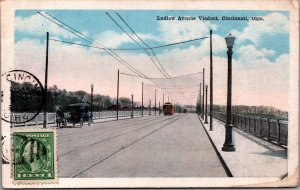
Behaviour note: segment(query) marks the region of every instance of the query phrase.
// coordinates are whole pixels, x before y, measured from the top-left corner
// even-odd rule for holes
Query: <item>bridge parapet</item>
[[[29,122],[25,122],[27,119],[32,117],[36,114],[34,113],[12,113],[11,116],[11,120],[13,121],[11,127],[19,127],[41,125],[43,124],[44,117],[44,113],[40,113],[34,118],[30,121]],[[106,111],[93,112],[93,120],[104,119],[116,118],[117,116],[117,111],[113,111],[105,110]],[[56,113],[51,112],[53,113],[45,113],[47,114],[46,119],[47,124],[55,124],[56,122]],[[129,110],[120,110],[119,113],[119,117],[130,117],[131,115],[131,111]],[[144,109],[143,114],[145,116],[151,115],[155,115],[155,111],[151,109],[151,114],[149,114],[149,109]],[[133,117],[137,117],[142,115],[142,110],[134,110],[133,113]],[[160,114],[157,110],[156,115]]]
[[[283,145],[287,146],[288,144],[288,121],[279,119],[260,117],[249,116],[240,114],[232,114],[232,123],[234,127],[256,136],[265,140],[272,142],[274,142],[279,145]],[[226,122],[226,113],[218,112],[214,112],[213,117],[223,122]]]

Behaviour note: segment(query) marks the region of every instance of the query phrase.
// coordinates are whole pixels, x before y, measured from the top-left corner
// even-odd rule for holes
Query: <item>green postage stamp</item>
[[[13,178],[15,183],[51,183],[57,181],[57,167],[56,144],[56,130],[34,129],[30,129],[14,130],[12,134],[13,162]]]

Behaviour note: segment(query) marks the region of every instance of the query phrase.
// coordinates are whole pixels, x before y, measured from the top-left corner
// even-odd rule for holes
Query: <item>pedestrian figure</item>
[[[64,112],[63,112],[61,107],[60,106],[56,112],[56,119],[57,117],[56,121],[57,127],[60,127],[62,123],[63,123],[65,118],[64,117]]]

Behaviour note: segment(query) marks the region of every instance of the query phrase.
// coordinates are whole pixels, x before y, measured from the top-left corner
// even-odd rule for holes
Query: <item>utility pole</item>
[[[93,90],[94,86],[95,85],[91,84],[91,108],[90,106],[91,112],[91,116],[93,122]]]
[[[151,116],[151,99],[150,99],[149,112],[149,116]]]
[[[205,92],[204,94],[205,90],[205,68],[203,68],[203,91],[202,106],[202,119],[204,119],[204,110],[205,112],[204,105],[205,104],[204,101]]]
[[[117,119],[118,121],[119,109],[119,68],[118,70],[117,83]]]
[[[45,85],[44,89],[45,87],[44,94],[44,102],[43,109],[44,115],[43,128],[46,128],[47,122],[47,115],[46,111],[47,105],[47,90],[48,74],[48,55],[49,39],[49,32],[47,32],[46,35],[46,59],[45,76]]]
[[[130,96],[132,96],[132,100],[131,111],[131,118],[133,118],[133,94]]]
[[[164,105],[164,92],[163,95],[163,100],[162,104]]]
[[[155,117],[156,115],[156,94],[157,90],[155,88]]]
[[[200,113],[199,114],[203,113],[202,112],[202,103],[201,105],[202,99],[202,92],[201,94],[202,86],[200,82],[200,86],[199,95],[200,93],[199,103],[200,111],[199,109]]]
[[[143,101],[143,81],[142,83],[142,116],[143,118],[143,113],[144,109],[143,108],[144,108]]]
[[[205,92],[206,96],[205,97],[206,101],[205,106],[205,122],[203,123],[208,124],[207,117],[207,97],[208,85],[205,85]]]
[[[214,130],[213,129],[213,65],[212,48],[212,30],[210,30],[210,131]]]
[[[160,102],[159,100],[159,115],[161,115]]]

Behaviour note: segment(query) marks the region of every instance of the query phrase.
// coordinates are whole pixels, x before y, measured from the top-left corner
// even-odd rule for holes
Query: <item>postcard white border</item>
[[[99,1],[95,0],[64,0],[58,1],[44,0],[40,1],[16,0],[8,0],[6,1],[1,1],[1,71],[12,69],[13,62],[14,36],[14,11],[17,9],[87,9],[91,10],[102,9],[108,9],[121,10],[130,9],[149,10],[153,9],[168,10],[235,10],[284,10],[290,12],[290,78],[289,101],[289,137],[288,162],[288,177],[283,180],[276,178],[212,178],[71,178],[73,179],[63,178],[59,178],[59,184],[44,184],[31,186],[29,185],[14,185],[9,175],[9,165],[2,165],[2,179],[3,187],[8,188],[50,188],[77,187],[75,188],[94,187],[157,187],[240,187],[244,186],[249,187],[276,187],[295,186],[298,182],[298,154],[299,98],[299,3],[295,0],[276,0],[272,1],[264,0],[246,0],[242,1],[234,0],[230,1],[220,0],[196,0],[192,1],[184,0],[177,1],[171,0],[120,0],[116,1],[106,0]],[[1,121],[2,135],[10,135],[10,125]]]

